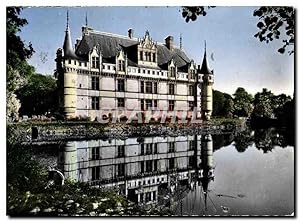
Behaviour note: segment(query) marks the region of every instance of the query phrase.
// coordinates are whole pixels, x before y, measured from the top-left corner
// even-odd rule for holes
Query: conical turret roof
[[[69,16],[67,11],[67,25],[65,33],[65,37],[63,47],[64,53],[64,57],[67,58],[77,58],[77,57],[73,49],[72,44],[70,31],[69,24]]]
[[[205,74],[212,74],[212,72],[209,68],[208,62],[206,56],[206,42],[205,44],[205,50],[203,59],[200,71],[200,73]]]

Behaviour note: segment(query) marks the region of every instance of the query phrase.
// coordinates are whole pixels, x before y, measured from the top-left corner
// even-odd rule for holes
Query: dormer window
[[[125,62],[123,60],[119,60],[118,63],[118,70],[124,72],[125,70]]]
[[[152,61],[155,62],[156,62],[156,54],[154,52],[152,55]]]
[[[140,60],[143,60],[143,53],[144,52],[140,51]]]
[[[99,68],[99,57],[93,56],[92,59],[92,68]]]

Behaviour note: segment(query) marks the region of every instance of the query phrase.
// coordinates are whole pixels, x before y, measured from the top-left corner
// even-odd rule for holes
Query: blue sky
[[[257,32],[257,18],[252,16],[255,7],[217,7],[209,10],[207,16],[198,18],[195,22],[186,23],[180,14],[181,7],[160,7],[43,7],[34,7],[24,9],[21,16],[27,19],[29,24],[22,29],[21,36],[26,42],[31,41],[36,52],[29,62],[36,67],[37,72],[45,74],[52,74],[55,67],[55,55],[57,48],[62,47],[66,22],[66,11],[69,10],[70,18],[70,26],[73,44],[81,35],[81,28],[85,23],[85,14],[88,14],[88,24],[96,30],[126,35],[129,28],[134,28],[134,37],[143,37],[145,31],[149,30],[151,37],[158,42],[164,42],[165,36],[174,35],[175,45],[179,45],[179,37],[182,32],[183,47],[188,56],[193,59],[197,64],[201,64],[204,51],[204,39],[207,43],[207,52],[209,56],[213,53],[214,61],[209,57],[210,68],[214,69],[215,77],[214,89],[232,94],[239,86],[243,87],[249,92],[254,94],[266,87],[276,94],[283,93],[294,95],[294,56],[282,55],[276,51],[281,45],[281,41],[273,42],[268,44],[259,42],[253,35]]]

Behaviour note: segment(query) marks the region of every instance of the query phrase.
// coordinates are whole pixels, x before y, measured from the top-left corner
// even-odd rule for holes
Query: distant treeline
[[[213,117],[225,117],[229,118],[236,117],[243,117],[251,119],[251,124],[255,126],[258,125],[259,127],[273,125],[291,127],[295,127],[295,99],[289,96],[284,94],[275,95],[270,91],[263,87],[262,92],[257,92],[254,97],[250,94],[243,88],[239,86],[232,97],[230,94],[224,93],[213,89]]]

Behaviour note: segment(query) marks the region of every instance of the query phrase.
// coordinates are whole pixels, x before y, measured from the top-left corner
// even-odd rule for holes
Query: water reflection
[[[252,173],[256,171],[255,167],[250,168],[246,173],[241,171],[247,167],[231,166],[231,159],[237,158],[235,154],[226,154],[218,163],[224,162],[223,166],[216,166],[214,159],[214,152],[224,147],[234,147],[238,153],[244,153],[250,146],[263,151],[263,155],[273,150],[275,146],[287,147],[288,143],[283,134],[275,129],[253,130],[249,129],[239,133],[223,135],[201,135],[170,137],[155,137],[135,138],[104,140],[77,141],[69,142],[59,151],[58,164],[59,168],[67,178],[82,182],[88,182],[91,186],[102,187],[118,187],[120,194],[126,195],[129,199],[139,204],[150,206],[160,206],[168,208],[177,215],[188,215],[192,214],[199,215],[218,215],[227,214],[231,209],[226,206],[234,203],[215,203],[221,198],[234,199],[246,196],[242,192],[232,196],[223,192],[216,193],[216,186],[220,191],[224,189],[231,190],[229,183],[223,182],[232,176],[236,183],[236,191],[247,185]],[[215,179],[216,170],[220,172],[217,176],[223,180],[216,184]],[[262,158],[258,164],[268,166]],[[242,185],[239,181],[240,178],[248,179]],[[260,180],[260,187],[264,187],[263,180]],[[289,180],[292,171],[287,174]],[[268,183],[267,172],[263,172],[266,177]],[[245,158],[238,164],[243,164]],[[239,177],[233,174],[239,172]],[[286,170],[282,166],[279,170]],[[260,169],[268,169],[261,166]],[[234,206],[237,210],[239,205]],[[250,159],[252,154],[248,154]],[[258,160],[256,156],[253,160]],[[230,175],[226,179],[225,175]]]
[[[59,167],[67,178],[82,182],[87,182],[93,186],[102,186],[107,187],[118,186],[121,194],[128,196],[128,198],[138,203],[145,204],[158,204],[163,206],[172,208],[176,202],[191,190],[195,189],[196,184],[203,186],[203,194],[207,197],[207,191],[210,181],[214,179],[213,144],[211,135],[196,135],[194,136],[170,137],[150,137],[141,139],[133,138],[129,138],[125,140],[118,140],[116,139],[108,141],[98,140],[68,142],[59,154]]]

